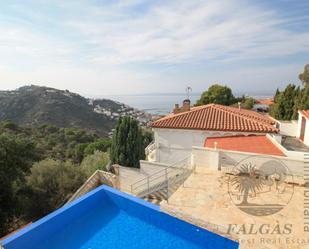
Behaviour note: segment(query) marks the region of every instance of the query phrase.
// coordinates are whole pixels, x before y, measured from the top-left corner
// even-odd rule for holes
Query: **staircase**
[[[131,193],[136,196],[143,198],[151,195],[157,192],[165,192],[164,198],[168,199],[172,192],[176,189],[189,177],[193,170],[191,163],[190,156],[181,160],[162,170],[160,170],[138,181],[131,185]]]
[[[154,142],[151,142],[145,149],[146,160],[147,159],[149,161],[155,161],[155,154],[156,146]]]

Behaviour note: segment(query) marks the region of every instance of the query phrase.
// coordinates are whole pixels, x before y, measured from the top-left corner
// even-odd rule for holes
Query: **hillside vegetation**
[[[42,124],[50,124],[59,127],[73,127],[95,132],[101,135],[106,136],[116,124],[117,120],[113,116],[105,114],[104,110],[112,110],[114,111],[126,109],[126,106],[120,103],[105,99],[93,100],[88,99],[67,90],[64,91],[51,88],[31,85],[32,86],[25,86],[13,91],[0,91],[0,120],[11,120],[19,124],[30,126],[36,126]]]
[[[2,121],[0,125],[0,237],[24,224],[37,219],[61,206],[83,183],[94,171],[98,169],[105,170],[109,162],[109,155],[110,139],[101,137],[95,133],[75,128],[61,128],[51,125],[43,125],[36,127],[26,127],[20,126],[10,121]]]
[[[13,230],[18,228],[23,225],[36,220],[62,206],[85,181],[91,175],[97,170],[109,171],[111,139],[102,137],[95,133],[76,128],[60,128],[53,125],[44,125],[29,127],[20,126],[11,121],[1,121],[0,127],[0,237]],[[145,148],[152,140],[152,133],[147,130],[141,129],[137,121],[128,117],[119,119],[118,127],[122,120],[129,120],[135,123],[135,127],[139,134],[138,145],[138,149],[143,152]],[[133,134],[134,129],[123,135],[122,146],[126,146],[133,156],[136,145]],[[144,159],[144,153],[137,158]],[[126,139],[126,134],[129,138],[133,139]],[[125,166],[133,166],[129,164]]]

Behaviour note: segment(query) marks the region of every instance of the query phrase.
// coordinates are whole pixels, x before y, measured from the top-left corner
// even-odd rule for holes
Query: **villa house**
[[[185,157],[190,155],[193,146],[198,146],[203,147],[207,138],[214,137],[239,136],[247,136],[258,135],[275,134],[279,131],[276,127],[276,121],[268,117],[253,111],[215,104],[211,104],[195,107],[190,107],[190,100],[184,100],[182,108],[176,105],[172,113],[150,124],[154,132],[154,142],[148,150],[148,160],[153,161],[167,163],[172,163]]]

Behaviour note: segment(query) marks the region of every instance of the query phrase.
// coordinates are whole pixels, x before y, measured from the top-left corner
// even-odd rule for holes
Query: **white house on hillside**
[[[186,156],[190,155],[193,146],[199,146],[203,147],[208,137],[218,137],[244,135],[259,135],[273,133],[278,133],[275,120],[269,118],[256,112],[237,108],[224,106],[216,104],[211,104],[195,107],[190,107],[190,100],[185,100],[182,107],[176,105],[174,111],[170,114],[150,124],[154,132],[154,143],[148,152],[151,153],[149,159],[153,161],[168,163],[172,163],[182,159]]]

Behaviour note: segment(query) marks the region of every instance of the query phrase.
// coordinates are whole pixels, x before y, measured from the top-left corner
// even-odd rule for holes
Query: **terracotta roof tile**
[[[273,126],[275,122],[267,117],[253,111],[241,109],[214,104],[210,104],[202,106],[194,107],[189,111],[176,114],[170,114],[158,120],[151,123],[151,127],[158,128],[192,129],[203,130],[237,131],[244,132],[257,132],[270,133],[279,131]]]
[[[270,139],[265,136],[259,136],[245,136],[223,137],[210,137],[205,140],[204,146],[210,148],[215,148],[215,142],[217,143],[216,147],[219,149],[253,153],[262,154],[281,156],[286,156]]]

